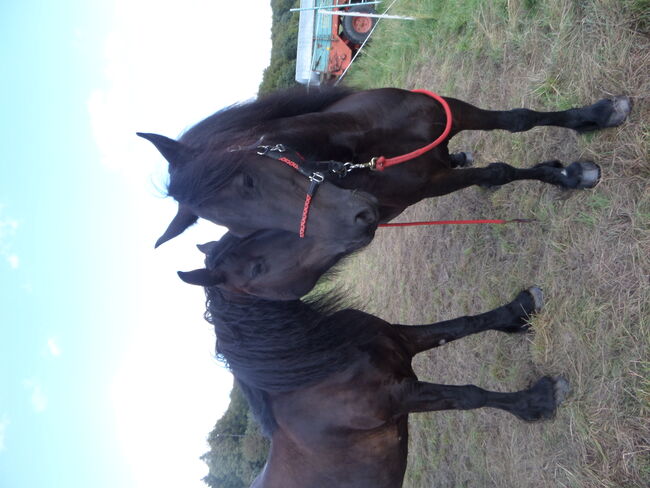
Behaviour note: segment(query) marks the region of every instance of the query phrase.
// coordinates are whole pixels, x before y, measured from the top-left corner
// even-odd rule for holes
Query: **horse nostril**
[[[372,209],[367,209],[358,213],[355,218],[354,222],[358,225],[369,226],[375,224],[377,220],[376,212]]]

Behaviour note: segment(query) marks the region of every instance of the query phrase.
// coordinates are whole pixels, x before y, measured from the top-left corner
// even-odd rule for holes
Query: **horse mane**
[[[234,104],[219,111],[193,126],[184,133],[178,141],[192,147],[209,146],[216,134],[231,134],[235,132],[248,132],[257,125],[272,120],[321,111],[328,106],[341,99],[353,93],[353,89],[341,87],[327,87],[317,88],[296,87],[278,91],[271,94],[263,96],[255,100]]]
[[[225,108],[208,117],[186,131],[178,140],[194,153],[194,158],[181,168],[170,170],[170,178],[167,188],[167,194],[179,202],[194,205],[200,205],[226,185],[243,160],[239,149],[254,149],[259,143],[260,134],[256,130],[261,124],[273,120],[321,111],[328,106],[352,93],[352,89],[337,87],[307,90],[304,86],[276,92],[253,101],[236,104]]]
[[[217,339],[216,347],[217,357],[225,363],[240,384],[253,413],[260,423],[264,432],[269,436],[277,427],[268,403],[268,393],[288,392],[314,384],[343,369],[354,362],[358,354],[358,345],[369,341],[376,333],[374,328],[367,325],[367,315],[357,311],[342,308],[342,298],[332,294],[312,297],[308,300],[272,301],[246,295],[233,295],[217,287],[206,288],[207,308],[205,319],[214,326]]]

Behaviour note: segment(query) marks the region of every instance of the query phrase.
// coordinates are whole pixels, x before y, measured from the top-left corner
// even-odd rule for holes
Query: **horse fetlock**
[[[543,294],[541,288],[534,286],[519,293],[515,299],[506,306],[511,314],[512,319],[509,325],[500,327],[495,329],[507,333],[519,333],[528,332],[531,327],[528,319],[542,308],[543,304]]]
[[[452,168],[465,168],[473,166],[474,161],[474,155],[470,152],[460,152],[456,153],[450,154],[450,158],[452,163]]]
[[[565,167],[564,166],[561,161],[557,160],[550,160],[538,164],[533,167],[534,168],[541,168],[546,167],[559,169],[563,169]]]

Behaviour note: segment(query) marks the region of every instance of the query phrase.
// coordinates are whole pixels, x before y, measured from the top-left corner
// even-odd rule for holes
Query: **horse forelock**
[[[215,193],[228,184],[239,167],[243,162],[243,154],[227,151],[225,147],[220,149],[211,148],[201,151],[194,160],[179,168],[170,171],[169,180],[167,187],[167,194],[179,202],[191,205],[201,205],[211,198]]]
[[[236,236],[228,232],[221,237],[221,238],[210,251],[209,255],[206,256],[206,269],[213,270],[219,266],[245,239]]]

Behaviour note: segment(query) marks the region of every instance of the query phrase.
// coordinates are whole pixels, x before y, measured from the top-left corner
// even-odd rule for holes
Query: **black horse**
[[[293,232],[273,230],[263,230],[243,238],[227,233],[219,240],[196,246],[206,255],[204,268],[186,272],[178,271],[179,277],[187,283],[206,287],[217,286],[226,291],[236,294],[246,294],[270,300],[296,300],[309,293],[321,277],[343,258],[349,254],[339,240],[326,240],[310,236],[299,240]]]
[[[297,90],[277,93],[253,102],[228,108],[214,114],[187,131],[178,142],[156,134],[138,134],[154,143],[169,163],[170,180],[167,192],[179,202],[179,211],[157,245],[179,234],[200,217],[225,226],[238,236],[245,236],[262,229],[278,229],[297,232],[310,186],[310,162],[331,161],[363,164],[379,156],[392,157],[410,152],[428,144],[442,134],[447,118],[440,103],[425,94],[390,88],[362,91],[339,88],[330,88],[320,91]],[[445,98],[452,112],[451,131],[441,145],[409,162],[380,171],[357,170],[340,179],[341,171],[324,174],[325,181],[312,201],[307,232],[311,235],[342,242],[349,252],[368,243],[378,223],[392,219],[407,207],[425,198],[443,195],[474,185],[499,185],[522,179],[533,179],[569,188],[586,188],[594,186],[600,178],[600,168],[591,162],[575,162],[565,168],[557,161],[542,163],[530,169],[518,169],[503,163],[494,163],[482,168],[453,169],[468,162],[464,155],[449,155],[448,140],[460,131],[504,129],[513,132],[526,131],[536,126],[551,125],[569,128],[583,132],[621,125],[631,110],[631,100],[622,96],[600,101],[585,107],[555,112],[541,112],[525,109],[502,111],[483,110],[457,99]],[[307,169],[282,163],[282,155],[275,155],[275,160],[262,154],[272,147],[287,147],[304,159]]]
[[[206,319],[214,325],[217,338],[217,353],[229,366],[271,442],[270,453],[263,471],[253,483],[252,487],[305,488],[377,488],[401,486],[406,467],[408,444],[408,415],[415,412],[490,407],[504,410],[526,421],[549,419],[568,392],[568,382],[563,378],[545,376],[524,390],[506,393],[488,391],[473,385],[453,386],[420,382],[411,368],[411,359],[418,353],[474,333],[492,330],[518,334],[529,329],[527,318],[542,307],[542,292],[536,287],[520,292],[512,302],[488,312],[428,325],[410,326],[391,324],[377,317],[352,309],[340,309],[335,299],[321,298],[314,301],[269,301],[212,287],[206,289],[208,304]]]

